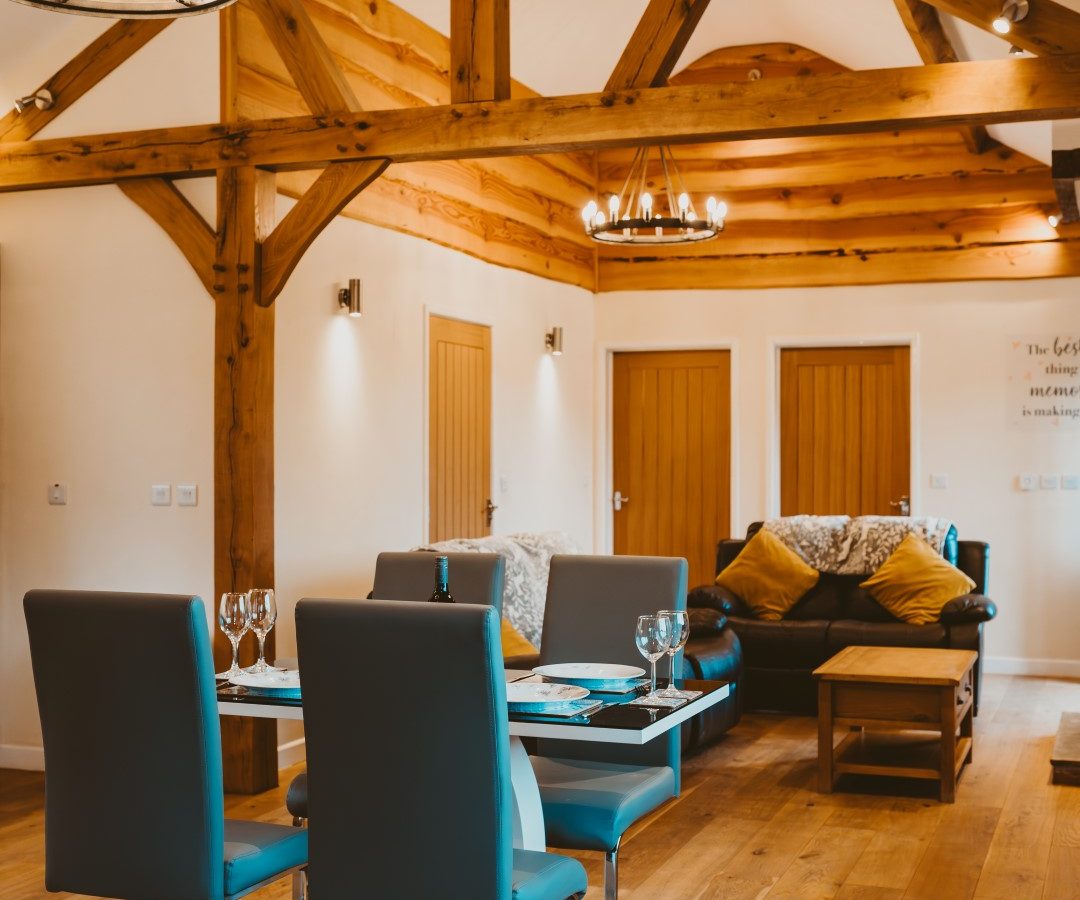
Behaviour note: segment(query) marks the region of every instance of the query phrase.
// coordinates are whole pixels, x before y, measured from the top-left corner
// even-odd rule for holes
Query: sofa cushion
[[[814,669],[829,657],[826,645],[826,637],[830,622],[823,620],[802,621],[785,619],[778,622],[729,617],[729,625],[736,631],[741,645],[746,666],[757,668]]]
[[[749,541],[734,562],[716,577],[716,584],[729,590],[745,600],[760,620],[779,621],[818,581],[820,574],[770,532],[762,531]]]
[[[838,620],[830,624],[827,636],[827,652],[830,657],[848,646],[885,646],[945,648],[949,646],[946,628],[939,623],[920,625],[911,625],[895,621],[890,623],[870,622],[851,620]]]
[[[914,625],[922,625],[940,621],[942,607],[950,601],[971,592],[975,586],[973,580],[947,562],[925,541],[910,533],[874,574],[860,585],[869,591],[876,601],[904,622]]]

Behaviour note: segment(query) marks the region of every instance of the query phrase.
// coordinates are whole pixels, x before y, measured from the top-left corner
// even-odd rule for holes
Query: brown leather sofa
[[[727,616],[727,624],[737,634],[742,647],[743,675],[740,684],[743,706],[748,709],[777,710],[810,714],[816,713],[816,687],[811,672],[848,645],[931,647],[977,650],[981,658],[976,664],[974,705],[977,714],[981,681],[982,625],[996,616],[996,606],[985,594],[988,579],[989,545],[983,542],[957,540],[954,528],[945,542],[944,557],[975,581],[975,591],[946,604],[939,624],[909,625],[895,618],[857,585],[868,576],[822,574],[817,585],[780,621],[757,620],[742,599],[717,585],[698,586],[688,593],[688,607],[713,609]],[[745,540],[724,540],[718,545],[716,569],[718,574],[730,564],[763,524],[757,521],[749,526]]]

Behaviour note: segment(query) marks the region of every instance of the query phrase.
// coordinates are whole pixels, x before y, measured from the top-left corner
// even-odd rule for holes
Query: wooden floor
[[[1051,786],[1049,758],[1061,710],[1080,710],[1080,682],[1001,676],[987,678],[976,728],[975,761],[962,777],[955,805],[943,805],[925,794],[935,788],[931,783],[898,783],[909,796],[896,796],[898,782],[860,782],[860,792],[816,793],[816,725],[810,718],[751,715],[714,747],[685,763],[683,796],[637,826],[625,839],[621,856],[621,900],[658,900],[662,898],[838,898],[852,900],[987,898],[1068,900],[1080,897],[1080,787]],[[42,776],[0,770],[0,899],[49,897],[42,888]],[[282,803],[284,788],[257,797],[227,797],[227,815],[288,822]],[[601,861],[597,854],[579,854],[590,875],[589,898],[600,898]],[[261,900],[281,900],[290,896],[287,881],[250,895]],[[281,783],[286,786],[292,771],[284,771]]]

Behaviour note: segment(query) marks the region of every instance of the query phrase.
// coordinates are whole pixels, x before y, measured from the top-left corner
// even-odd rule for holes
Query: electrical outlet
[[[48,493],[48,503],[51,505],[66,505],[67,501],[67,485],[64,483],[50,483]]]
[[[178,484],[176,489],[177,497],[177,505],[184,507],[192,507],[197,506],[198,498],[198,487],[194,484]]]
[[[154,484],[151,488],[151,504],[155,506],[171,506],[171,485],[167,484]]]
[[[949,485],[949,476],[946,474],[932,474],[930,477],[930,487],[933,489],[947,489]]]
[[[1059,475],[1055,474],[1044,474],[1040,476],[1040,488],[1043,490],[1057,490],[1059,486]]]
[[[1033,491],[1037,489],[1039,484],[1039,479],[1037,475],[1028,473],[1018,475],[1019,487],[1021,491]]]
[[[1061,490],[1080,490],[1080,475],[1076,474],[1063,474],[1061,477]]]

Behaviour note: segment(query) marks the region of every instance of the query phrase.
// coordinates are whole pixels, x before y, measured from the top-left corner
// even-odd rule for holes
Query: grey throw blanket
[[[766,520],[763,526],[818,571],[835,574],[869,575],[878,569],[908,534],[914,533],[925,540],[939,553],[943,553],[946,539],[953,524],[950,520],[937,517],[843,516],[820,516],[800,515]]]
[[[453,539],[413,548],[419,550],[450,552],[479,552],[500,554],[505,559],[505,585],[503,603],[503,617],[534,646],[540,648],[550,559],[553,555],[580,553],[580,549],[570,536],[561,532],[517,534],[470,539]]]

